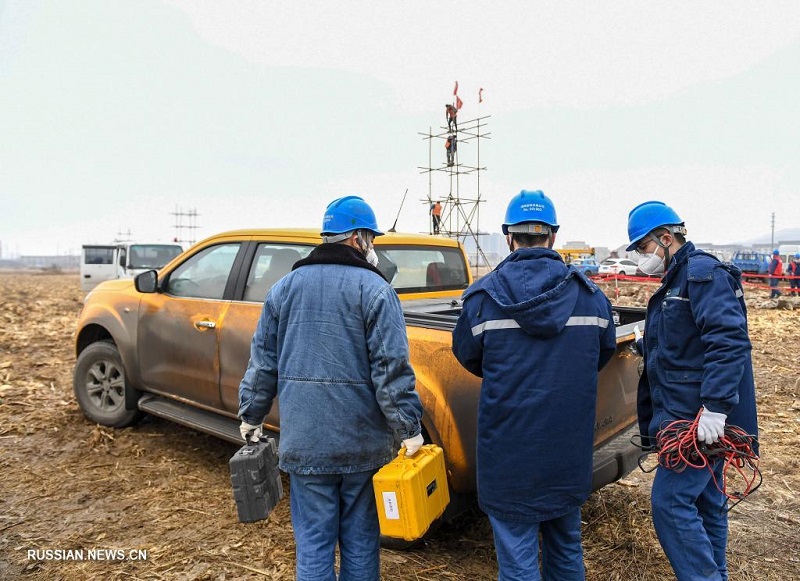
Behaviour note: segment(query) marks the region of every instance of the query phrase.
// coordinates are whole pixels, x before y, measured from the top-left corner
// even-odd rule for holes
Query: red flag
[[[463,101],[459,98],[461,97],[456,96],[456,109],[459,110],[463,105]]]
[[[482,103],[482,94],[483,88],[480,88],[479,91],[479,103]]]
[[[453,93],[453,95],[457,95],[458,87],[458,81],[455,81],[455,85]]]

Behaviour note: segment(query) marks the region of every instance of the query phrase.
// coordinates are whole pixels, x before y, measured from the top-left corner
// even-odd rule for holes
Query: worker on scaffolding
[[[458,109],[454,105],[450,104],[446,104],[446,118],[449,132],[457,131],[457,117]]]
[[[455,156],[457,148],[457,141],[456,134],[450,134],[447,138],[445,144],[447,155],[447,166],[450,167],[454,165]]]
[[[432,220],[432,224],[433,234],[440,234],[441,220],[442,207],[441,202],[437,201],[431,205],[430,210]]]

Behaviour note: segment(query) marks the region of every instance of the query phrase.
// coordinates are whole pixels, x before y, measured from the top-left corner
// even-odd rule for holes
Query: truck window
[[[258,245],[248,276],[244,297],[244,301],[264,302],[268,291],[278,280],[290,272],[294,263],[306,257],[312,250],[313,246],[282,244],[268,244],[264,243]]]
[[[399,294],[406,293],[445,290],[466,289],[469,280],[467,266],[462,253],[458,248],[441,247],[399,246],[380,245],[375,247],[379,260],[379,267],[395,289]]]
[[[130,246],[130,253],[128,267],[134,269],[160,269],[182,252],[182,248],[177,245],[164,245],[136,244]]]
[[[114,251],[113,247],[84,247],[84,264],[103,264],[108,265],[113,264],[113,255]]]
[[[240,247],[239,243],[215,245],[207,248],[192,256],[180,265],[170,274],[166,290],[167,294],[182,297],[217,299],[222,299],[232,266]]]

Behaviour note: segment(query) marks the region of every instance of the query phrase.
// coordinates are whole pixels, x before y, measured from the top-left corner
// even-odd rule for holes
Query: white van
[[[784,268],[784,272],[789,263],[794,259],[794,255],[800,251],[800,245],[794,244],[783,244],[778,247],[779,253],[783,262]]]
[[[88,292],[98,284],[106,280],[125,278],[132,278],[139,273],[152,269],[160,269],[183,251],[181,246],[174,244],[148,244],[129,243],[112,245],[82,245],[80,272],[81,290]]]

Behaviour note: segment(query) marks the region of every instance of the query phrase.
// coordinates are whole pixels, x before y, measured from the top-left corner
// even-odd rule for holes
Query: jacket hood
[[[573,266],[565,265],[559,254],[553,250],[542,248],[523,248],[515,251],[499,264],[493,272],[480,279],[464,292],[464,299],[480,292],[485,292],[530,335],[541,337],[550,337],[561,332],[575,309],[581,284],[594,293],[600,289]]]

